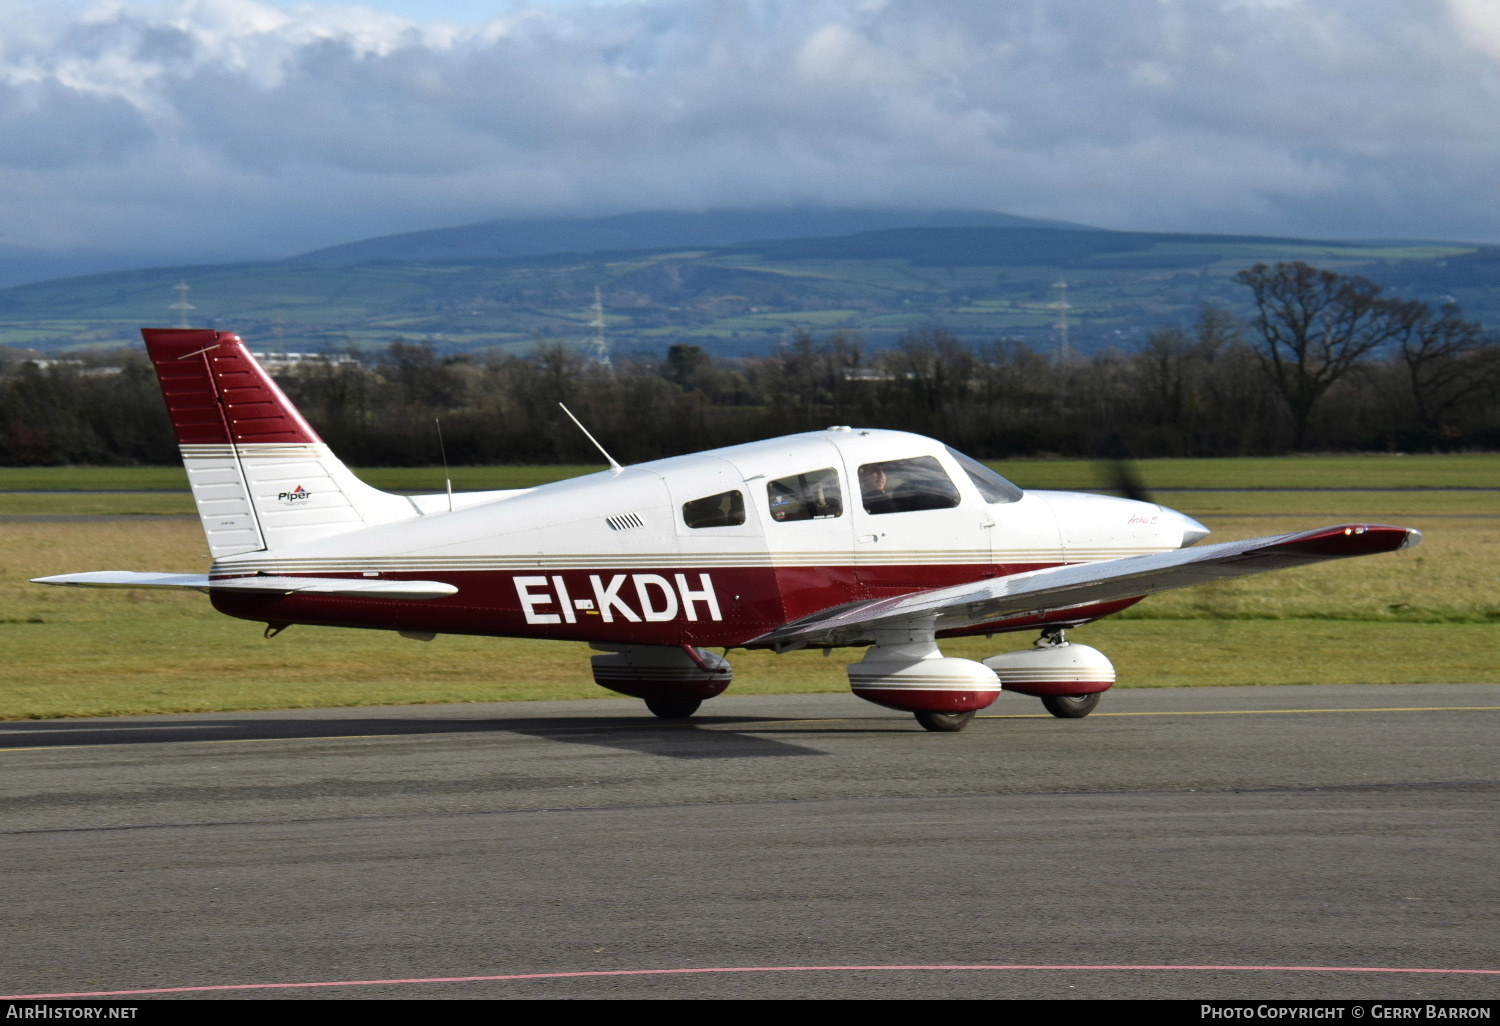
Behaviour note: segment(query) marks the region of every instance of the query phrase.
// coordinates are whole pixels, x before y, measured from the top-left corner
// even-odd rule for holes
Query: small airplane
[[[1091,647],[1066,641],[1065,630],[1123,610],[1151,593],[1277,569],[1407,548],[1421,542],[1417,530],[1363,522],[1221,544],[1197,545],[1210,531],[1190,517],[1153,503],[1096,494],[1023,490],[972,458],[929,438],[899,431],[835,427],[623,467],[603,450],[609,470],[528,489],[409,496],[384,493],[362,482],[330,451],[235,334],[213,330],[146,329],[142,332],[165,397],[214,563],[207,574],[100,571],[37,578],[44,585],[202,589],[221,613],[264,623],[267,638],[294,624],[388,630],[418,641],[448,634],[576,640],[591,644],[593,679],[606,689],[641,698],[659,718],[685,718],[729,686],[731,649],[869,648],[847,671],[855,696],[912,714],[927,731],[957,731],[1005,690],[1038,697],[1057,718],[1083,718],[1116,680],[1111,661]],[[1035,646],[979,661],[942,656],[943,637],[1040,630]]]

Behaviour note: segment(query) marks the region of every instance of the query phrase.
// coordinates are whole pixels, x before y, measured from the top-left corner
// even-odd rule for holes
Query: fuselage
[[[451,511],[429,500],[420,517],[308,542],[219,559],[211,572],[216,577],[252,574],[380,577],[444,581],[459,589],[451,598],[418,602],[298,595],[279,597],[213,592],[217,609],[247,619],[409,631],[566,639],[612,644],[740,646],[786,623],[838,605],[1080,562],[1090,562],[1176,549],[1207,534],[1194,520],[1153,504],[1085,493],[1003,490],[976,478],[960,456],[933,439],[903,432],[836,428],[675,457],[562,481]],[[1018,629],[1094,618],[1130,605],[1131,601],[987,625],[974,631]]]

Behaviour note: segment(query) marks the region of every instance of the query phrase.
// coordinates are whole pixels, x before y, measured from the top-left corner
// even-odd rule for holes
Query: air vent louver
[[[643,528],[645,523],[638,514],[630,513],[606,517],[606,522],[613,531],[622,531]]]

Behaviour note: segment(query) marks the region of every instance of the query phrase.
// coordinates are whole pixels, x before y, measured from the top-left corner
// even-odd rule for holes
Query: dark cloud
[[[238,253],[277,255],[382,232],[514,214],[808,203],[988,208],[1120,227],[1499,239],[1500,11],[1490,0],[666,0],[553,8],[520,6],[477,26],[424,24],[351,6],[272,7],[245,0],[191,0],[154,6],[55,7],[46,20],[0,0],[0,229],[20,245],[204,251],[206,239],[235,240]]]
[[[29,172],[64,168],[80,164],[104,164],[118,162],[133,145],[144,145],[152,138],[148,126],[131,105],[119,97],[94,95],[66,87],[55,81],[45,80],[0,86],[0,167],[20,169]]]

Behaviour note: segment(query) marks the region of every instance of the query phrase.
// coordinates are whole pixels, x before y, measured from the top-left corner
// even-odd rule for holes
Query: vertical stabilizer
[[[410,500],[374,489],[357,479],[330,451],[235,334],[210,330],[142,329],[147,348],[160,382],[213,558],[217,559],[245,552],[270,550],[420,515]]]

